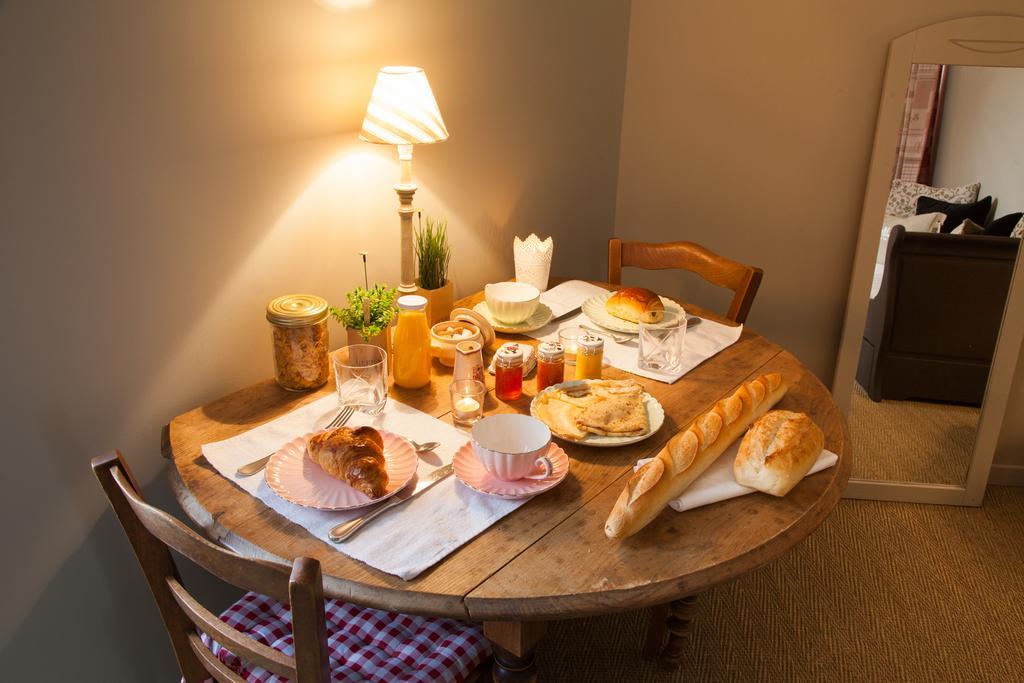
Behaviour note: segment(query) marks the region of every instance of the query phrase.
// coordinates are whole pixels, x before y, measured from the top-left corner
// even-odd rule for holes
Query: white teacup
[[[500,282],[485,285],[485,299],[488,309],[495,320],[508,324],[518,324],[526,320],[535,312],[539,305],[540,292],[536,286],[519,282]]]
[[[477,457],[486,469],[499,479],[510,481],[526,478],[541,479],[551,476],[553,469],[550,459],[545,455],[551,440],[551,432],[544,423],[532,417],[518,414],[498,414],[486,417],[475,423],[471,431],[473,449]]]

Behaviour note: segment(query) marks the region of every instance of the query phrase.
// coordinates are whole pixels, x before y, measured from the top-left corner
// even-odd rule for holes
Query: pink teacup
[[[471,431],[473,450],[483,466],[498,479],[513,481],[524,478],[539,479],[550,477],[553,470],[551,461],[545,455],[551,440],[551,432],[544,423],[530,416],[515,414],[499,414],[486,417],[475,423]]]

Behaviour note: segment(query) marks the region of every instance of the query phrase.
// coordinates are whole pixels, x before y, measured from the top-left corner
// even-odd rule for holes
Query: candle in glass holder
[[[579,339],[590,334],[588,330],[577,326],[573,326],[559,330],[558,335],[560,343],[564,351],[565,365],[575,365]]]
[[[468,379],[453,381],[450,386],[450,391],[453,413],[453,421],[460,425],[471,425],[482,417],[484,398],[486,391],[486,386],[482,381]]]

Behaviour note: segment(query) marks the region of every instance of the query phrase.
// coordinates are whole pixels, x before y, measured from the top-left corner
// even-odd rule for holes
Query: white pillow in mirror
[[[934,187],[918,183],[896,179],[892,183],[885,214],[903,217],[909,217],[915,214],[918,197],[925,196],[953,203],[968,203],[977,201],[981,186],[980,182],[962,186],[950,187]]]
[[[889,215],[884,217],[878,251],[876,257],[876,264],[883,264],[885,259],[887,243],[892,227],[896,225],[903,225],[908,232],[939,232],[947,214],[938,212],[905,217]]]
[[[1022,217],[1011,232],[1010,237],[1020,238],[1024,237],[1024,217]]]

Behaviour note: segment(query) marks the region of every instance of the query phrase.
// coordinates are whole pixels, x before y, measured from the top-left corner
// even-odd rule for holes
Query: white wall
[[[42,636],[59,640],[65,657],[44,659],[51,679],[98,677],[109,666],[107,681],[170,677],[170,654],[137,568],[88,468],[91,456],[120,447],[152,496],[169,506],[158,448],[159,428],[175,414],[271,375],[271,351],[263,307],[273,295],[308,290],[336,301],[362,278],[356,252],[369,249],[371,279],[397,280],[397,168],[392,149],[356,142],[356,134],[378,66],[407,62],[425,67],[452,138],[416,151],[417,204],[427,212],[449,216],[453,246],[453,273],[459,295],[512,275],[511,236],[535,231],[556,236],[555,272],[578,276],[600,276],[612,227],[629,9],[627,0],[575,3],[476,0],[348,2],[364,6],[336,12],[313,0],[80,0],[0,0],[0,214],[4,302],[4,494],[0,503],[6,541],[0,584],[6,587],[0,634],[2,679],[25,681],[28,658],[52,650]]]
[[[948,73],[939,140],[936,150],[936,164],[933,181],[936,186],[961,185],[981,181],[981,197],[991,194],[996,202],[995,217],[1024,210],[1024,125],[1021,118],[1024,111],[1024,69],[989,67],[950,66]]]

